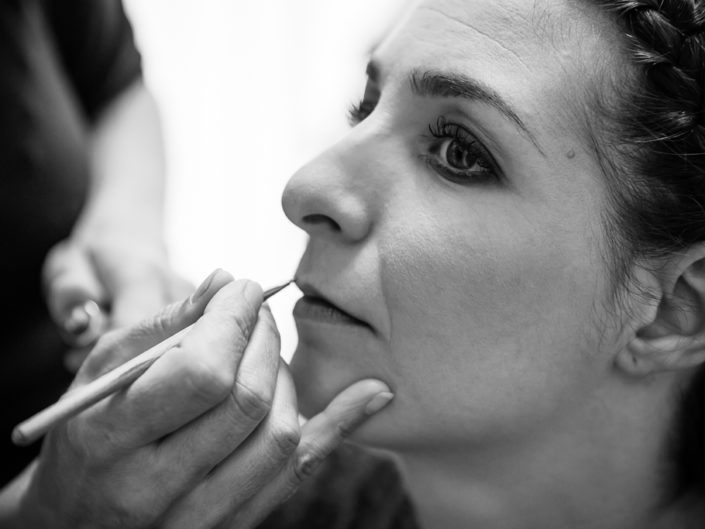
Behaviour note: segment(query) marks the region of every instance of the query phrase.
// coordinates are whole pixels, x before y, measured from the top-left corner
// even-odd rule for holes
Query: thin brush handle
[[[192,324],[91,382],[68,392],[60,400],[39,412],[16,426],[12,433],[12,442],[17,445],[27,445],[35,441],[59,423],[75,415],[111,394],[132,383],[138,378],[159,358],[167,351],[181,342],[182,338],[193,328]],[[264,296],[265,300],[280,291],[292,282],[284,284],[265,291]]]

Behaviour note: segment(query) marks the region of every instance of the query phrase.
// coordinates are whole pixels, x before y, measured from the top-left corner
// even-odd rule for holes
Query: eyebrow
[[[414,69],[409,76],[409,82],[413,94],[422,97],[435,97],[460,98],[489,105],[497,110],[524,132],[541,154],[545,156],[535,137],[508,102],[490,87],[479,81],[461,74],[429,70],[425,71]],[[380,75],[379,65],[373,60],[367,64],[367,75],[372,82],[378,83]]]

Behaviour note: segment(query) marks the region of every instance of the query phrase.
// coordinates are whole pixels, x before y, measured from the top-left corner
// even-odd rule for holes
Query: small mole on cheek
[[[576,153],[575,152],[573,149],[571,149],[566,153],[566,157],[569,159],[571,159],[575,158]]]

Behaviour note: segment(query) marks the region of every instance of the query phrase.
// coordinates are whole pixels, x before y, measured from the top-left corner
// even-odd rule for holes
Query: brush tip
[[[268,299],[275,294],[276,294],[281,291],[294,282],[294,279],[291,279],[285,283],[271,288],[265,291],[263,296],[264,300]]]

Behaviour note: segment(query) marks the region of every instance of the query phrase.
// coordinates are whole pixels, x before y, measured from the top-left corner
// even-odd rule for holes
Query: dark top
[[[303,484],[299,491],[264,521],[257,529],[419,529],[410,500],[404,492],[399,474],[394,463],[389,459],[368,452],[352,445],[345,444],[330,456],[313,478]]]
[[[36,454],[37,447],[18,449],[10,444],[10,431],[16,423],[56,399],[72,379],[62,366],[64,347],[49,319],[41,293],[40,272],[46,253],[54,244],[68,236],[85,200],[88,183],[87,134],[94,120],[111,100],[141,75],[140,57],[134,45],[132,32],[119,0],[0,0],[0,276],[4,281],[0,324],[0,484],[4,484],[21,470]]]

